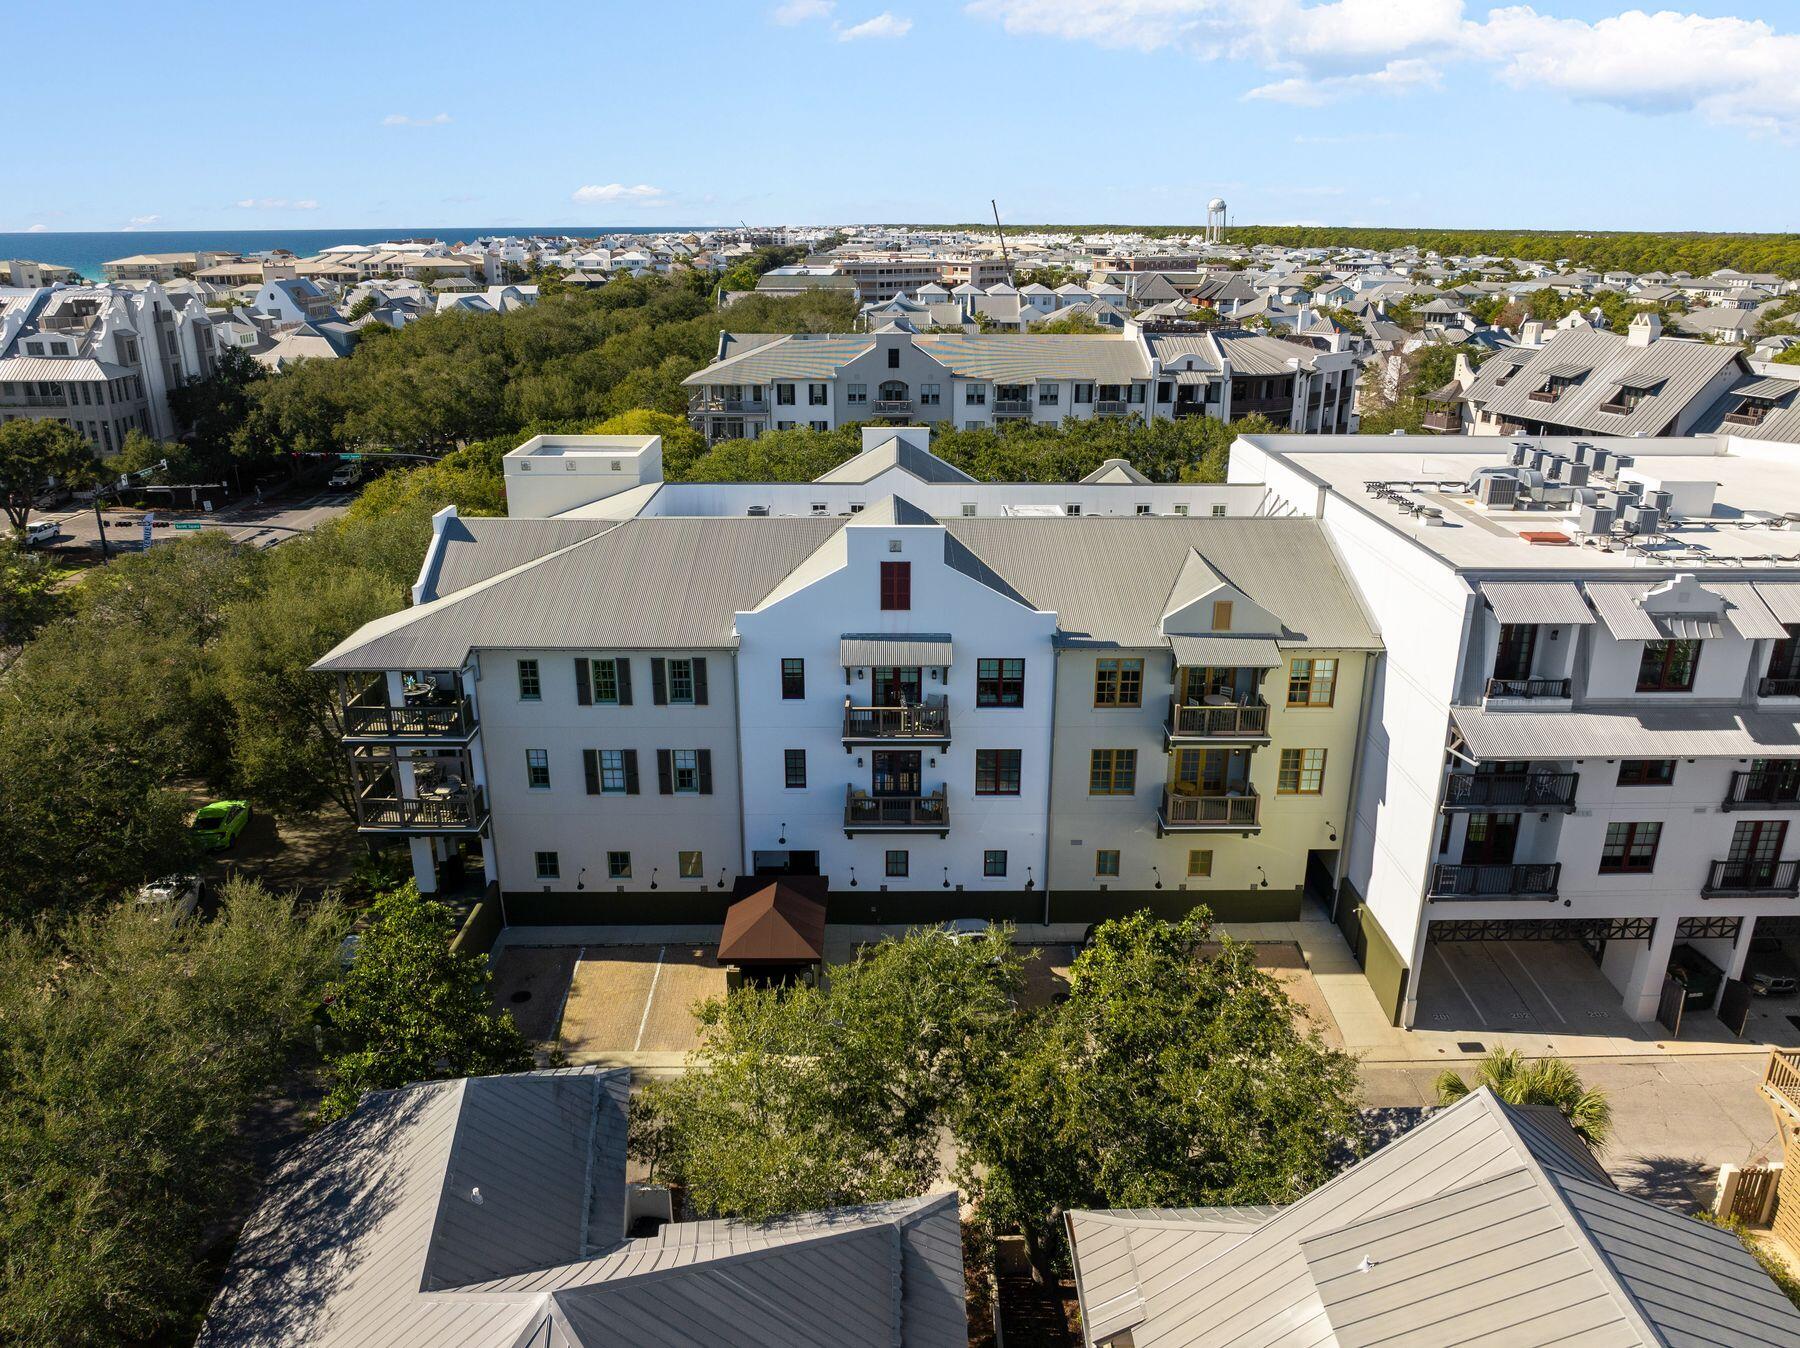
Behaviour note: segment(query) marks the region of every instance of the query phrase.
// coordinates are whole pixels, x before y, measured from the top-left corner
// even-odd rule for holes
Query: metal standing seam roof
[[[1800,441],[1800,398],[1786,397],[1800,387],[1800,382],[1792,380],[1751,378],[1724,392],[1694,425],[1694,434],[1727,434],[1746,438],[1788,443]],[[1724,417],[1738,412],[1744,399],[1752,396],[1777,400],[1775,405],[1754,427],[1725,421]]]
[[[1751,640],[1768,638],[1782,639],[1787,636],[1787,629],[1774,614],[1754,583],[1739,581],[1717,581],[1709,579],[1706,587],[1726,601],[1725,617],[1727,622],[1739,635]]]
[[[1592,757],[1713,758],[1800,757],[1800,720],[1789,714],[1742,711],[1731,706],[1696,704],[1683,707],[1622,707],[1617,709],[1553,712],[1487,711],[1475,706],[1453,706],[1452,717],[1470,756],[1482,761],[1561,760]]]
[[[1648,586],[1640,582],[1587,582],[1586,592],[1602,622],[1617,640],[1707,639],[1719,636],[1722,630],[1720,622],[1704,615],[1681,615],[1654,613],[1639,604]]]
[[[928,483],[974,483],[976,479],[942,459],[902,440],[896,436],[837,465],[813,480],[822,483],[864,483],[893,468],[899,468]]]
[[[959,377],[1002,383],[1049,379],[1081,380],[1102,383],[1126,383],[1149,378],[1150,364],[1137,340],[1125,335],[983,334],[928,334],[914,339],[914,348],[935,358]]]
[[[1721,372],[1740,358],[1735,348],[1665,337],[1644,346],[1633,346],[1626,336],[1586,327],[1560,331],[1527,359],[1504,387],[1483,378],[1492,362],[1484,364],[1469,394],[1489,415],[1557,424],[1605,435],[1657,434],[1683,413]],[[1661,382],[1661,388],[1624,414],[1600,411],[1621,385],[1643,387]],[[1592,371],[1581,384],[1564,389],[1553,403],[1530,398],[1553,375]]]
[[[1582,625],[1595,623],[1595,619],[1575,583],[1566,581],[1502,582],[1486,581],[1481,584],[1481,591],[1500,623],[1512,624]]]
[[[1284,661],[1274,638],[1225,635],[1176,635],[1167,637],[1177,665],[1194,667],[1278,668]]]
[[[1089,1348],[1127,1329],[1136,1348],[1359,1348],[1377,1345],[1633,1345],[1768,1344],[1796,1341],[1800,1317],[1733,1236],[1620,1194],[1556,1111],[1506,1106],[1484,1089],[1448,1107],[1300,1201],[1242,1229],[1197,1210],[1197,1232],[1185,1235],[1167,1214],[1069,1214],[1081,1305],[1100,1322],[1085,1329]]]
[[[1800,582],[1754,582],[1754,588],[1757,594],[1765,603],[1774,617],[1783,624],[1793,623],[1800,624]]]
[[[952,662],[952,639],[949,633],[846,633],[840,639],[840,665],[846,668],[873,666],[949,666]]]
[[[445,526],[423,596],[427,600],[458,591],[618,526],[615,520],[578,518],[538,519],[457,516]]]
[[[831,380],[842,366],[876,347],[867,335],[787,336],[737,352],[727,351],[725,357],[681,381],[686,386],[728,384],[760,384],[778,381]]]

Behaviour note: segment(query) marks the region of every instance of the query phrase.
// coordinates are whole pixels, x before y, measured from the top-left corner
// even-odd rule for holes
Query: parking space
[[[1617,1038],[1648,1038],[1646,1031],[1625,1015],[1620,995],[1578,941],[1508,941],[1434,941],[1426,944],[1415,1029],[1548,1035],[1593,1035]]]
[[[668,944],[654,945],[581,947],[573,964],[557,1042],[572,1064],[606,1061],[624,1054],[653,1053],[683,1054],[699,1042],[691,1010],[697,1002],[725,995],[726,971],[716,964],[716,945]]]

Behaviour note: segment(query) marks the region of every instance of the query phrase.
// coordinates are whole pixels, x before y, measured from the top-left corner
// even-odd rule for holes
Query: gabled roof
[[[1498,354],[1483,365],[1467,396],[1491,415],[1555,424],[1606,435],[1659,434],[1682,413],[1692,409],[1693,402],[1719,374],[1741,359],[1734,348],[1668,338],[1659,339],[1645,346],[1631,344],[1627,337],[1584,326],[1560,330],[1538,351]],[[1641,388],[1660,381],[1660,389],[1623,414],[1600,411],[1624,384]],[[1551,403],[1530,398],[1552,378],[1575,378],[1584,372],[1586,377]],[[1505,369],[1492,369],[1503,361],[1517,368],[1503,387],[1498,382]]]
[[[898,468],[927,483],[974,482],[974,478],[938,457],[895,436],[874,448],[862,452],[818,476],[814,481],[837,483],[865,483],[887,471]]]
[[[1121,484],[1148,484],[1151,480],[1132,465],[1128,460],[1120,458],[1108,458],[1096,469],[1078,480],[1082,484],[1116,483]]]
[[[1559,1114],[1552,1110],[1505,1105],[1484,1088],[1449,1107],[1299,1201],[1276,1211],[1211,1210],[1075,1213],[1068,1220],[1089,1348],[1127,1330],[1134,1348],[1374,1348],[1378,1345],[1759,1345],[1797,1341],[1800,1316],[1732,1235],[1620,1193]]]

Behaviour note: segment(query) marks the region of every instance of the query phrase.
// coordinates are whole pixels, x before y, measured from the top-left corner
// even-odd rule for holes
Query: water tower
[[[1223,243],[1227,211],[1227,205],[1223,198],[1216,197],[1208,204],[1208,219],[1206,231],[1206,243],[1211,244]]]

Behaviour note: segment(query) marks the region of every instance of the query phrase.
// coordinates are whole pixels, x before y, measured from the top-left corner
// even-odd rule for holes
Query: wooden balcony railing
[[[1184,704],[1172,700],[1167,730],[1170,739],[1239,739],[1268,737],[1268,704],[1259,697],[1243,704],[1208,705],[1204,704]]]
[[[886,831],[911,830],[933,830],[942,833],[948,830],[948,811],[945,791],[941,788],[933,794],[916,796],[876,796],[852,787],[847,787],[843,828],[849,833],[859,830]]]
[[[478,831],[487,819],[487,806],[483,787],[476,787],[442,791],[427,790],[416,798],[371,794],[379,790],[391,791],[391,787],[372,787],[357,798],[359,828],[366,830],[406,832],[439,831]]]
[[[1733,771],[1722,809],[1728,811],[1751,808],[1800,809],[1800,771],[1773,771],[1763,770]]]
[[[1422,419],[1423,426],[1427,429],[1445,432],[1461,431],[1462,423],[1460,411],[1456,409],[1448,409],[1438,410],[1434,409],[1425,413]]]
[[[1183,795],[1165,785],[1160,810],[1163,827],[1170,829],[1248,829],[1260,827],[1260,797],[1254,788],[1246,786],[1241,793],[1226,795]]]
[[[1778,894],[1792,895],[1800,892],[1800,861],[1721,860],[1712,862],[1701,892],[1706,897]]]
[[[1560,876],[1560,863],[1538,863],[1534,864],[1446,864],[1434,866],[1430,889],[1431,899],[1553,899],[1557,895]]]
[[[1452,772],[1448,777],[1443,808],[1450,811],[1508,808],[1570,811],[1574,809],[1579,774],[1574,772],[1528,771],[1520,773],[1482,773]]]
[[[344,707],[344,733],[347,738],[467,738],[476,725],[473,703],[465,696],[442,702],[420,702],[394,708],[377,696],[364,695]]]
[[[1761,1088],[1764,1095],[1794,1118],[1800,1119],[1800,1051],[1776,1049],[1771,1051]]]
[[[1564,678],[1527,677],[1523,678],[1491,678],[1487,680],[1484,695],[1488,699],[1501,698],[1536,699],[1540,698],[1567,699],[1571,696],[1571,680]]]
[[[898,706],[845,706],[842,739],[849,740],[946,740],[951,736],[946,698],[939,696],[916,705]]]

